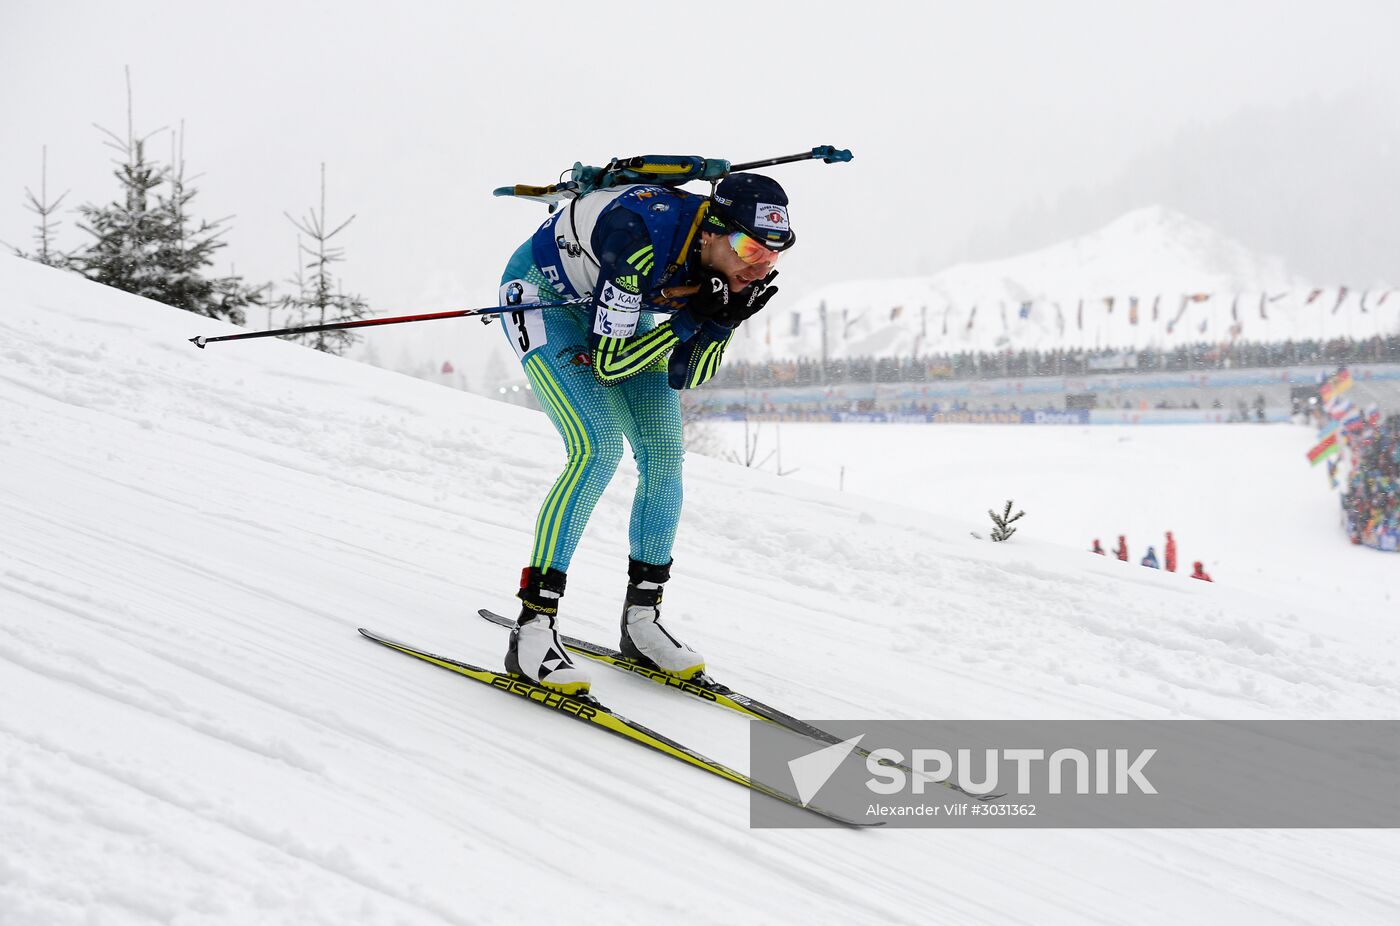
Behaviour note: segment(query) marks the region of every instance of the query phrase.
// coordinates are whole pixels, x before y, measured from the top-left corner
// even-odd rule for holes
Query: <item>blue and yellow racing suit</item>
[[[589,193],[557,211],[514,253],[502,277],[500,305],[588,301],[584,304],[502,314],[501,324],[543,409],[563,438],[568,456],[564,471],[548,493],[536,521],[531,567],[565,572],[593,509],[620,462],[625,437],[640,470],[629,529],[631,559],[659,566],[669,562],[682,502],[683,433],[678,389],[698,386],[715,374],[732,331],[724,326],[693,321],[676,289],[698,282],[700,232],[724,230],[708,213],[707,198],[663,186],[632,185]],[[674,312],[673,318],[657,323],[653,308]]]

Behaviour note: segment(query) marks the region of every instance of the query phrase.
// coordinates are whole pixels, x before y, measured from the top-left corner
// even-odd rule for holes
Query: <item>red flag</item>
[[[1321,294],[1324,290],[1320,289],[1313,289],[1305,301],[1305,304],[1312,304]]]
[[[1331,313],[1335,315],[1347,296],[1348,288],[1344,286],[1339,288],[1337,301]]]
[[[1321,460],[1338,453],[1340,448],[1337,442],[1338,433],[1334,431],[1307,452],[1308,461],[1314,465]]]
[[[441,370],[441,374],[451,374],[455,372],[453,365],[449,361],[445,360],[442,365]]]
[[[975,318],[977,311],[977,305],[974,305],[971,310],[966,325],[965,330],[970,332],[973,328],[975,323]]]

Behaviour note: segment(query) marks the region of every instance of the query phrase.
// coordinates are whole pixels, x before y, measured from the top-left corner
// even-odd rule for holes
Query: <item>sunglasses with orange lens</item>
[[[756,239],[744,232],[733,232],[728,237],[728,241],[731,247],[743,262],[752,265],[776,263],[782,253],[770,249]]]

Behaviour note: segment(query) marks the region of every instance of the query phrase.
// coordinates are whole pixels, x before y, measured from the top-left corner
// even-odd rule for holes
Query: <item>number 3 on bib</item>
[[[539,310],[516,310],[503,317],[503,322],[510,334],[510,340],[518,359],[523,359],[525,354],[546,344],[544,320]],[[520,280],[513,280],[501,285],[498,305],[507,306],[538,303],[539,299],[538,288],[535,284]]]

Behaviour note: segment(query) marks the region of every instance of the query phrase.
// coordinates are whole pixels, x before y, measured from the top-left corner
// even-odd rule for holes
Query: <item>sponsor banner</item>
[[[810,721],[834,737],[831,745],[799,738],[771,724],[755,720],[749,727],[752,777],[809,803],[860,821],[910,828],[1400,828],[1400,721],[1308,720],[1238,721],[1193,720],[1123,721],[998,720],[860,721]],[[755,792],[750,803],[750,824],[757,828],[838,826]]]
[[[927,419],[932,423],[968,423],[991,424],[1023,424],[1022,411],[962,411],[960,412],[943,412],[928,414]]]
[[[1117,370],[1137,370],[1139,362],[1139,356],[1137,352],[1124,351],[1088,356],[1086,365],[1088,369],[1108,371]]]
[[[1093,409],[1089,414],[1089,425],[1140,425],[1209,424],[1242,423],[1227,409],[1109,409]],[[1264,422],[1282,423],[1290,421],[1290,411],[1286,408],[1266,406]],[[1257,418],[1251,417],[1250,423],[1258,423]]]
[[[1090,419],[1088,409],[1072,409],[1061,411],[1023,411],[1023,423],[1030,424],[1088,424]]]

